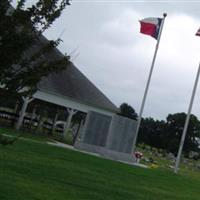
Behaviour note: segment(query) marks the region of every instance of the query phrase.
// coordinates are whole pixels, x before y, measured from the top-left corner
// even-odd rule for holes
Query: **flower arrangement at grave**
[[[143,153],[138,151],[137,150],[134,154],[135,158],[136,158],[136,162],[139,163],[143,156]]]

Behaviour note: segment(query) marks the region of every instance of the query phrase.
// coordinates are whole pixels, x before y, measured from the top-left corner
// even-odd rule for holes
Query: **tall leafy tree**
[[[175,154],[177,153],[182,133],[186,117],[186,113],[176,113],[174,114],[169,114],[166,119],[166,121],[161,120],[155,120],[152,118],[148,118],[142,119],[142,121],[139,133],[138,140],[141,143],[145,143],[151,146],[164,149]],[[199,151],[198,145],[198,140],[200,137],[200,122],[196,116],[195,115],[191,115],[186,137],[183,150],[185,154],[188,154],[190,150],[191,151]]]
[[[186,117],[186,114],[184,113],[176,113],[174,114],[169,114],[167,117],[167,121],[166,140],[166,148],[170,151],[176,153],[177,153],[179,144],[183,130],[184,125]],[[197,151],[198,149],[198,143],[197,138],[199,138],[200,136],[200,122],[196,116],[195,115],[191,115],[189,124],[185,141],[183,149],[184,152],[187,153],[190,151]]]
[[[138,142],[141,143],[145,143],[151,146],[158,148],[164,148],[165,144],[165,136],[166,126],[166,122],[162,120],[154,120],[154,119],[150,117],[148,118],[142,119],[142,120],[139,132],[138,138]]]
[[[0,0],[0,64],[0,85],[6,89],[14,92],[33,93],[39,80],[50,73],[64,69],[69,62],[69,56],[54,56],[53,50],[58,46],[61,41],[60,39],[48,41],[47,39],[42,36],[42,33],[50,27],[53,23],[61,14],[65,7],[69,5],[69,0],[37,0],[34,4],[29,7],[26,6],[27,0],[18,0],[14,9],[11,5],[12,0]]]
[[[27,6],[28,0],[19,0],[14,2],[11,0],[0,0],[0,77],[0,85],[3,89],[8,91],[13,94],[21,94],[30,96],[35,92],[37,84],[41,79],[43,77],[53,72],[56,72],[65,69],[70,60],[68,55],[61,56],[55,49],[60,43],[62,39],[53,40],[49,41],[42,35],[53,23],[59,17],[66,6],[70,5],[68,0],[37,0],[29,7]],[[0,139],[0,143],[4,145],[13,143],[15,140],[2,136]],[[14,8],[11,3],[16,3]]]
[[[120,106],[120,113],[119,114],[125,117],[127,117],[131,119],[137,120],[137,112],[136,114],[135,109],[128,104],[126,103],[122,103]]]

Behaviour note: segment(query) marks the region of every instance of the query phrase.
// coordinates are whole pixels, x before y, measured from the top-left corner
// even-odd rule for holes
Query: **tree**
[[[125,117],[127,117],[131,119],[137,120],[137,114],[134,109],[135,108],[133,108],[129,105],[126,103],[122,103],[120,106],[120,113],[119,114]]]
[[[139,143],[144,143],[157,148],[161,148],[166,150],[175,154],[177,154],[178,149],[181,138],[182,133],[186,117],[186,113],[177,113],[173,114],[169,114],[166,119],[166,121],[160,120],[162,121],[156,120],[152,118],[148,118],[142,119],[142,121],[139,133],[138,138]],[[186,136],[183,151],[186,155],[187,154],[191,151],[199,151],[198,145],[198,138],[200,138],[200,122],[196,116],[195,115],[191,115],[189,125]]]
[[[38,0],[31,6],[25,9],[27,0],[19,0],[15,8],[11,7],[12,0],[0,0],[0,64],[0,85],[6,89],[13,92],[21,92],[30,94],[34,92],[37,84],[41,78],[52,72],[64,69],[69,62],[69,56],[66,55],[62,57],[56,56],[58,57],[53,56],[52,51],[58,46],[62,39],[53,40],[49,41],[41,35],[42,33],[50,27],[53,23],[61,14],[65,7],[69,4],[69,0]]]
[[[26,6],[27,0],[18,0],[15,8],[11,6],[12,0],[0,0],[0,64],[0,86],[11,93],[31,96],[36,90],[37,84],[41,79],[43,77],[53,72],[56,72],[65,69],[69,62],[69,56],[66,55],[62,56],[54,53],[56,47],[60,44],[61,40],[60,38],[54,41],[53,40],[49,41],[42,35],[44,31],[48,29],[61,14],[65,7],[69,5],[69,0],[38,0],[29,7]],[[1,136],[0,142],[5,145],[13,142],[12,141]],[[23,115],[20,119],[23,119]]]
[[[166,140],[166,147],[170,152],[177,153],[182,134],[186,117],[186,114],[184,113],[177,113],[173,114],[169,114],[167,117],[167,121]],[[200,122],[196,116],[192,114],[190,117],[190,120],[187,132],[183,149],[184,153],[189,153],[189,151],[198,151],[198,143],[197,138],[199,138],[200,136]]]
[[[138,136],[138,142],[141,143],[145,143],[151,146],[158,148],[163,148],[164,146],[165,138],[164,140],[166,127],[166,122],[162,120],[161,121],[157,120],[152,119],[154,118],[149,117],[149,118],[142,119],[142,120]]]

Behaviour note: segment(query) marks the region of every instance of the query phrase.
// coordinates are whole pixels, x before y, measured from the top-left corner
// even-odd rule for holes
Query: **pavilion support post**
[[[81,119],[81,120],[79,124],[78,128],[73,138],[73,145],[74,145],[78,136],[82,129],[84,123],[84,119]]]
[[[13,114],[13,119],[11,121],[11,126],[14,127],[16,122],[16,115],[18,110],[19,104],[18,100],[17,100],[14,107]]]
[[[70,129],[71,122],[73,115],[77,113],[77,111],[73,109],[67,108],[68,114],[67,122],[66,122],[64,130],[64,139],[66,140],[68,132]]]
[[[58,119],[59,115],[59,111],[57,110],[53,121],[52,132],[52,134],[54,134],[56,127],[56,123]]]
[[[23,101],[22,109],[21,110],[19,114],[19,117],[15,126],[16,130],[19,130],[20,129],[23,122],[23,121],[26,111],[28,104],[35,98],[27,97],[29,96],[25,97],[22,97]]]
[[[19,106],[19,102],[17,101],[14,108],[14,113],[16,114]]]
[[[33,109],[31,116],[30,125],[30,129],[32,129],[32,127],[34,124],[34,118],[36,114],[36,110],[37,106],[34,106]]]

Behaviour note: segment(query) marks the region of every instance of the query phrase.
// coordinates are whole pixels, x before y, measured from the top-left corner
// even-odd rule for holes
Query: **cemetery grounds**
[[[198,164],[190,161],[181,165],[180,173],[178,175],[173,173],[173,161],[146,151],[144,157],[153,159],[153,163],[149,162],[148,159],[141,161],[150,167],[147,169],[133,166],[109,160],[75,151],[49,145],[47,143],[48,138],[40,136],[36,136],[23,133],[21,137],[15,144],[7,146],[0,146],[0,199],[5,200],[21,200],[25,199],[32,200],[77,200],[81,199],[88,200],[126,200],[130,199],[147,200],[199,200],[200,176],[200,169],[197,168]],[[0,128],[0,133],[17,136],[18,133],[12,129]]]

